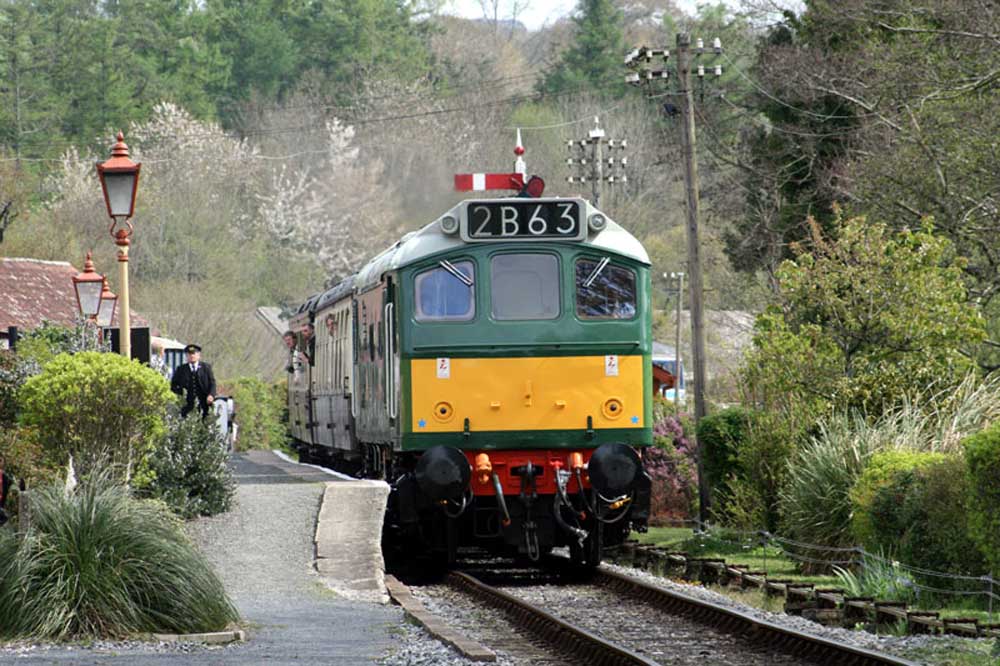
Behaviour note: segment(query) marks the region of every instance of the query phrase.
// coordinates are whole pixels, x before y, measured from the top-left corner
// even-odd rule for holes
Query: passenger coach
[[[640,455],[652,441],[651,317],[649,260],[640,242],[586,201],[578,198],[511,198],[464,201],[419,231],[407,235],[336,287],[305,302],[291,323],[300,334],[313,326],[315,338],[299,344],[309,358],[289,381],[289,416],[302,457],[369,477],[385,478],[392,487],[386,519],[386,544],[454,558],[459,547],[469,545],[520,552],[534,558],[556,546],[568,545],[576,561],[593,566],[599,561],[601,544],[621,542],[630,528],[644,531],[649,508],[649,483]]]

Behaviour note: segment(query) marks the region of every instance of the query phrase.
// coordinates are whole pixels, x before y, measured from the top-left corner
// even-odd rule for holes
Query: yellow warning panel
[[[411,361],[413,432],[462,432],[467,417],[473,431],[585,429],[588,417],[592,417],[594,428],[643,428],[643,356],[602,356],[415,359]]]

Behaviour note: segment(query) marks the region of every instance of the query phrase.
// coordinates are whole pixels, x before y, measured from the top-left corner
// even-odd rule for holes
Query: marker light
[[[536,198],[541,197],[545,188],[545,183],[543,179],[537,176],[532,176],[526,185],[525,190],[529,196]]]
[[[445,216],[440,219],[440,226],[443,233],[450,235],[457,233],[459,229],[459,223],[458,219],[452,216]]]
[[[601,232],[607,225],[607,219],[603,214],[595,213],[589,217],[588,224],[592,232]]]

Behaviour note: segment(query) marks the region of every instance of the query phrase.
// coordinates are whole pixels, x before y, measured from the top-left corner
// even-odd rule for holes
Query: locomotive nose
[[[632,489],[642,469],[641,460],[633,448],[622,443],[615,442],[603,444],[595,450],[589,462],[588,473],[592,485],[600,493],[606,497],[613,497],[625,494]]]
[[[435,501],[458,498],[465,491],[469,484],[471,476],[471,469],[468,461],[462,452],[455,448],[447,446],[434,446],[422,454],[415,469],[415,477],[422,492]]]

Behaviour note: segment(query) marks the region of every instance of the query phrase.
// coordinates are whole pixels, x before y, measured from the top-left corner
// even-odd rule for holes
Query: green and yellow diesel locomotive
[[[370,478],[383,478],[392,486],[385,519],[386,544],[453,560],[461,546],[476,546],[537,557],[554,547],[568,546],[574,560],[590,567],[599,562],[601,546],[621,542],[630,529],[645,531],[651,486],[642,464],[643,450],[652,443],[651,315],[649,259],[639,241],[582,198],[515,198],[465,200],[417,232],[408,234],[341,283],[303,303],[290,323],[300,338],[289,381],[289,419],[301,458]]]

